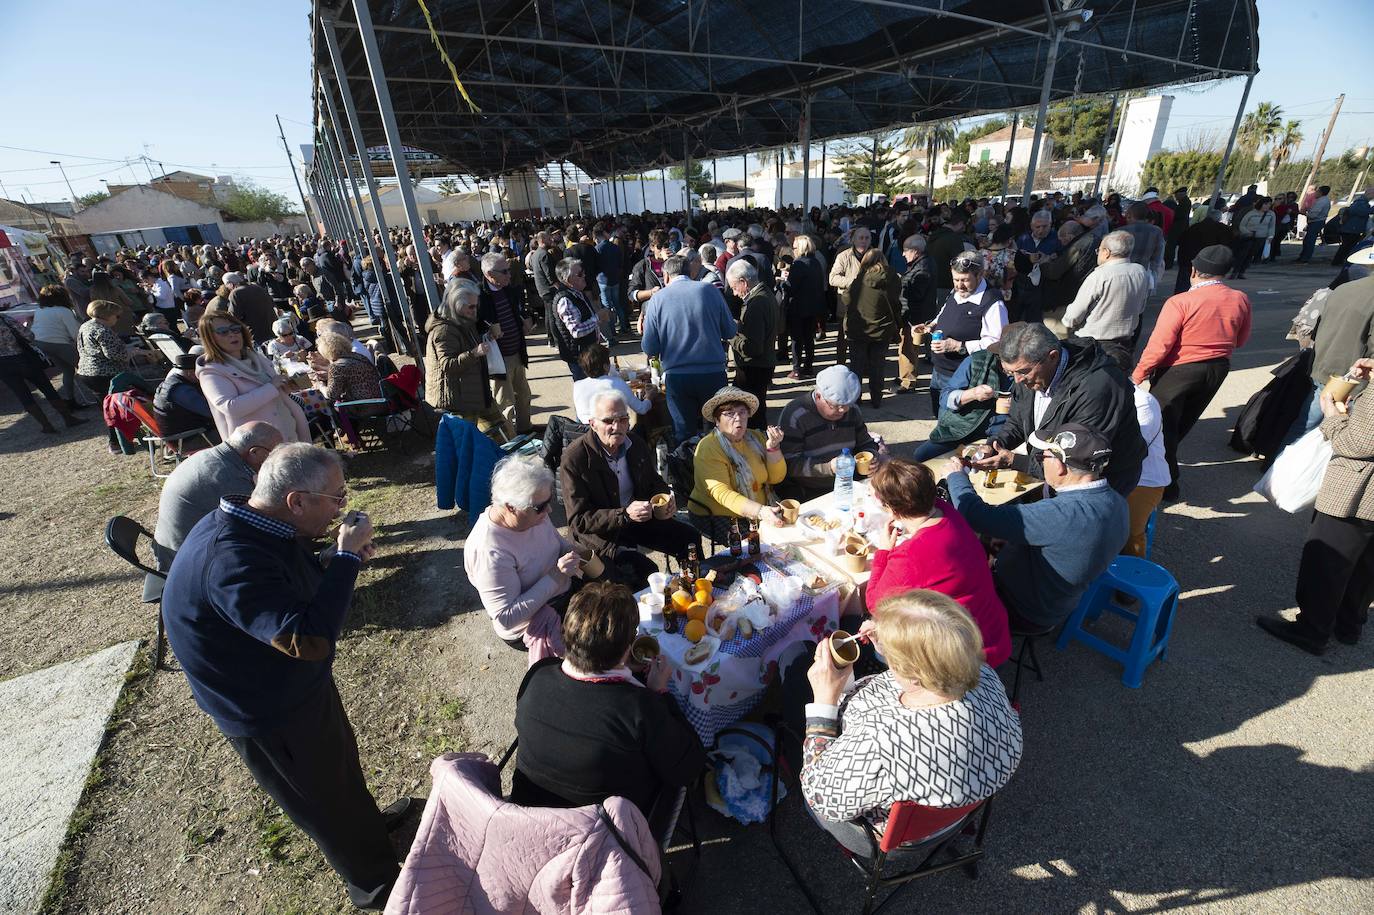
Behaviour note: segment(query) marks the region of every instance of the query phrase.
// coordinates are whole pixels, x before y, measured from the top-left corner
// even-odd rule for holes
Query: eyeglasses
[[[541,503],[530,506],[530,510],[536,514],[543,514],[550,510],[553,500],[553,496]]]
[[[486,272],[493,274],[502,275],[509,274],[510,272],[509,267],[504,269],[490,269]]]
[[[223,325],[221,326],[212,326],[211,329],[214,334],[219,336],[230,335],[242,335],[242,329],[235,325]]]
[[[621,424],[628,424],[629,420],[628,414],[620,414],[608,417],[598,417],[596,421],[604,425],[611,426],[617,426]]]
[[[1039,365],[1043,362],[1045,357],[1032,362],[1030,366],[1020,369],[1007,368],[1007,372],[1014,381],[1022,381],[1029,377]]]
[[[342,495],[311,491],[297,491],[303,494],[313,495],[332,500],[337,506],[341,508],[347,503],[349,496],[346,490]]]

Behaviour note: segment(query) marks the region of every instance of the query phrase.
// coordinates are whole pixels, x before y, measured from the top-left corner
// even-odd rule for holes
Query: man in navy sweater
[[[712,283],[695,281],[686,275],[686,259],[678,254],[664,260],[663,269],[666,285],[644,304],[642,350],[648,357],[660,357],[666,377],[665,394],[674,429],[675,440],[679,443],[692,437],[700,427],[702,406],[726,383],[726,347],[739,331],[720,291]]]
[[[961,458],[950,458],[946,481],[954,506],[978,533],[1004,542],[994,565],[994,581],[1008,611],[1013,632],[1036,634],[1049,631],[1068,618],[1091,583],[1110,566],[1129,536],[1129,511],[1126,499],[1111,488],[1103,475],[1112,453],[1105,436],[1087,427],[1073,423],[1038,430],[1029,437],[1029,444],[1043,453],[1046,484],[1054,489],[1054,496],[1031,504],[988,505],[975,492]]]
[[[355,906],[382,909],[399,871],[384,819],[365,784],[354,736],[332,676],[332,663],[360,565],[373,555],[371,522],[360,512],[350,512],[339,525],[335,550],[326,565],[308,550],[308,540],[322,537],[348,501],[341,461],[333,451],[298,442],[279,447],[262,463],[251,497],[229,496],[192,528],[171,567],[161,600],[168,639],[187,677],[197,704],[213,719],[263,789],[318,846],[346,884]]]

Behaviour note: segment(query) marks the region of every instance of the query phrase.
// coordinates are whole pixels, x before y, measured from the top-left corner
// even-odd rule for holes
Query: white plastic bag
[[[496,341],[491,338],[489,334],[482,339],[488,344],[487,359],[488,374],[493,375],[504,375],[506,371],[505,361]]]
[[[1319,427],[1313,429],[1281,451],[1274,463],[1255,485],[1254,490],[1281,509],[1294,514],[1311,508],[1314,504],[1332,454],[1332,448]]]

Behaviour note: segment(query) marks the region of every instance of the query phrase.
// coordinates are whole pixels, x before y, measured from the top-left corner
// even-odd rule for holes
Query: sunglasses
[[[239,327],[234,325],[227,325],[223,326],[212,326],[211,329],[215,335],[241,335],[243,330]]]

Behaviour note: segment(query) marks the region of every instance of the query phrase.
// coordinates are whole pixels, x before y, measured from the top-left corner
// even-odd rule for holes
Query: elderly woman
[[[266,346],[267,355],[280,365],[286,362],[304,363],[307,352],[311,348],[311,344],[298,330],[298,319],[291,315],[284,315],[273,322],[274,339],[268,342]]]
[[[131,350],[115,331],[115,327],[126,313],[124,307],[114,302],[96,299],[86,308],[90,319],[79,326],[76,344],[78,356],[76,372],[78,380],[98,398],[103,399],[108,393],[111,380],[137,362],[150,361],[153,357],[145,352]]]
[[[1097,266],[1096,253],[1099,239],[1106,235],[1106,221],[1105,216],[1095,225],[1103,228],[1101,235],[1095,234],[1096,230],[1086,230],[1079,221],[1067,221],[1059,228],[1057,237],[1064,249],[1050,259],[1040,261],[1042,303],[1043,313],[1057,315],[1073,301],[1086,276]]]
[[[354,351],[352,341],[340,333],[322,332],[317,339],[317,351],[328,362],[323,371],[313,372],[314,386],[329,403],[370,400],[386,400],[376,366],[366,357]],[[349,408],[351,412],[361,415],[373,415],[387,411],[386,402]]]
[[[552,472],[539,460],[512,455],[501,460],[494,469],[491,482],[491,503],[475,522],[463,549],[465,574],[476,590],[498,637],[521,651],[557,633],[561,623],[555,605],[563,606],[574,578],[580,578],[582,561],[575,544],[560,535],[548,516],[554,499]]]
[[[584,378],[585,374],[579,363],[581,353],[601,339],[599,331],[600,323],[608,318],[605,309],[594,305],[585,292],[588,280],[583,262],[575,258],[566,257],[556,263],[555,269],[558,285],[554,295],[552,336],[560,357],[568,366],[574,382]]]
[[[885,657],[889,671],[860,680],[848,691],[851,669],[836,667],[827,643],[818,645],[808,674],[813,700],[806,707],[801,776],[801,792],[814,818],[850,851],[866,856],[872,849],[861,818],[881,834],[890,805],[901,800],[938,808],[963,807],[990,798],[1008,782],[1021,759],[1022,728],[997,674],[985,663],[983,642],[972,616],[952,598],[929,590],[913,590],[890,597],[879,606],[870,637]]]
[[[880,530],[871,534],[876,550],[866,596],[866,607],[876,616],[878,606],[887,597],[914,589],[929,589],[955,598],[971,615],[979,627],[988,665],[997,667],[1011,654],[1007,611],[996,592],[992,576],[977,534],[950,504],[937,498],[935,477],[927,466],[895,458],[879,466],[870,479],[871,491],[889,518]],[[862,631],[871,630],[873,622],[866,622]]]
[[[228,312],[209,312],[203,316],[198,328],[205,351],[197,363],[197,376],[209,404],[221,439],[227,439],[239,425],[255,420],[267,422],[277,428],[285,442],[310,442],[312,438],[303,408],[288,394],[290,382],[277,372],[271,360],[254,349],[251,331],[245,322]]]
[[[875,248],[867,248],[858,259],[856,276],[849,288],[849,300],[845,326],[853,371],[861,378],[866,378],[869,386],[870,404],[875,408],[880,406],[887,374],[887,353],[900,328],[900,275],[891,268],[882,252]]]
[[[614,796],[626,797],[639,807],[657,836],[666,832],[678,793],[701,773],[707,758],[698,736],[666,689],[672,668],[661,654],[650,661],[643,685],[630,671],[630,652],[639,620],[635,599],[624,585],[597,582],[586,585],[569,602],[562,626],[566,657],[545,659],[529,669],[517,695],[515,722],[519,748],[510,799],[524,806],[573,807],[596,804]]]
[[[447,285],[439,305],[426,321],[425,362],[426,401],[437,410],[454,414],[476,425],[486,435],[498,430],[507,441],[515,436],[513,428],[492,397],[486,356],[493,344],[485,340],[478,325],[479,291],[476,283],[456,278]]]
[[[574,382],[573,389],[574,409],[578,422],[589,423],[592,415],[591,399],[595,392],[609,388],[621,392],[628,406],[641,417],[653,407],[650,397],[638,398],[628,384],[618,373],[611,373],[610,353],[606,346],[600,343],[594,343],[580,353],[579,362],[585,377]]]
[[[786,462],[780,449],[784,434],[780,427],[768,427],[766,434],[747,427],[748,420],[759,408],[759,401],[752,393],[728,385],[715,393],[702,408],[703,417],[716,426],[715,431],[700,438],[694,457],[694,485],[688,508],[690,515],[741,517],[779,525],[782,520],[781,510],[774,505],[773,488],[786,477]]]
[[[1344,645],[1358,644],[1374,594],[1374,397],[1369,382],[1374,374],[1374,359],[1360,359],[1349,369],[1349,375],[1367,383],[1345,403],[1336,403],[1328,393],[1319,395],[1322,413],[1321,434],[1330,443],[1332,456],[1322,480],[1298,570],[1296,592],[1299,614],[1292,622],[1276,616],[1257,617],[1257,624],[1268,633],[1316,656],[1324,653],[1331,636]]]
[[[70,295],[64,287],[56,283],[43,286],[39,291],[36,309],[30,327],[36,345],[62,373],[63,391],[68,409],[75,409],[84,405],[77,402],[76,371],[79,359],[76,344],[81,326],[72,308]]]

